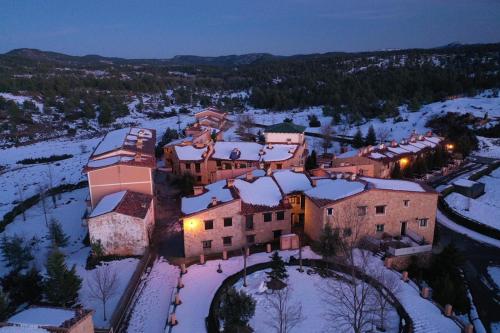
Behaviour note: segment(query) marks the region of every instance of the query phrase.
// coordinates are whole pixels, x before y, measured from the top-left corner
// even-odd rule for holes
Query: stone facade
[[[312,239],[317,241],[325,224],[330,223],[333,228],[346,226],[346,224],[337,223],[335,219],[341,216],[345,221],[345,215],[356,216],[356,220],[363,224],[361,228],[363,235],[380,238],[385,234],[397,236],[411,231],[423,237],[426,242],[430,244],[433,242],[438,194],[434,192],[417,192],[371,189],[326,205],[320,205],[312,199],[306,196],[305,211],[305,232]],[[377,206],[384,206],[384,213],[377,213]],[[332,215],[327,214],[331,208]]]
[[[154,221],[153,202],[151,201],[149,208],[144,218],[127,215],[116,212],[111,212],[91,218],[87,220],[91,242],[95,242],[100,241],[105,255],[118,255],[122,256],[137,255],[142,255],[149,245],[149,241],[154,227]]]

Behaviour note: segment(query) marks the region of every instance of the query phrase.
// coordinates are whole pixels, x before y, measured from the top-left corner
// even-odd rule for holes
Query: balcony
[[[380,251],[385,252],[385,256],[394,256],[392,257],[411,255],[428,252],[432,251],[432,244],[427,244],[422,236],[418,235],[417,233],[410,230],[407,230],[406,236],[400,236],[394,237],[386,234],[380,239],[370,236],[365,237],[366,244],[373,250],[377,252]]]

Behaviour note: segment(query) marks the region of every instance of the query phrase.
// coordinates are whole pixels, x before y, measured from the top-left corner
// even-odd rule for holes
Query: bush
[[[71,154],[64,154],[62,155],[52,155],[48,157],[32,158],[26,158],[15,163],[20,164],[26,165],[33,164],[45,163],[59,161],[71,158],[74,156]]]
[[[50,222],[49,223],[49,237],[52,241],[55,246],[59,247],[63,247],[67,246],[69,238],[64,232],[60,223],[55,218],[51,218]]]
[[[308,116],[309,122],[309,127],[321,127],[321,123],[317,117],[317,116],[313,114],[313,115]]]
[[[247,326],[248,322],[253,316],[255,312],[256,303],[253,298],[242,290],[238,292],[235,288],[231,286],[225,292],[222,297],[221,306],[219,312],[220,319],[224,321],[224,328],[225,332],[231,332],[243,327]]]

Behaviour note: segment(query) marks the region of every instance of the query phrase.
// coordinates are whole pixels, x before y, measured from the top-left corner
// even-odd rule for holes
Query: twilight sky
[[[95,54],[133,58],[165,58],[180,54],[219,55],[265,52],[283,55],[335,51],[357,51],[393,48],[426,47],[440,46],[451,42],[472,43],[500,42],[500,0],[289,0],[285,1],[263,0],[182,0],[178,1],[170,0],[91,0],[79,1],[57,0],[0,0],[0,53],[21,47],[36,48],[76,55]]]

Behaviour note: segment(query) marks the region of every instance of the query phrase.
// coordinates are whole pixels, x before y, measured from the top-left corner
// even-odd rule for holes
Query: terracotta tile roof
[[[143,219],[151,206],[153,197],[150,195],[131,191],[127,191],[123,198],[114,210],[114,212]]]

